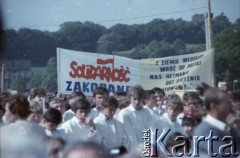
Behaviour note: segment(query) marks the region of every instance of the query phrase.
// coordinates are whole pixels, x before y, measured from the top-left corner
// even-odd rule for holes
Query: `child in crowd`
[[[196,126],[197,125],[195,120],[189,115],[185,115],[182,120],[182,125],[184,133],[191,141],[192,139],[193,133]]]
[[[54,108],[60,111],[62,115],[64,114],[67,109],[65,101],[63,99],[55,97],[56,98],[54,98],[50,101],[49,106],[50,108]]]
[[[63,129],[59,129],[57,128],[62,121],[62,116],[59,110],[53,108],[49,108],[45,113],[44,115],[43,124],[45,131],[47,136],[56,137],[60,137],[65,140],[66,140],[66,134],[64,130]]]
[[[177,121],[177,116],[182,112],[183,108],[183,103],[180,99],[173,97],[175,98],[170,98],[167,104],[167,112],[162,118],[158,120],[153,122],[151,125],[152,130],[155,131],[157,129],[161,131],[165,130],[166,131],[170,130],[169,133],[163,141],[166,142],[166,139],[167,141],[169,135],[175,132],[179,132],[183,134],[184,133],[181,125]]]
[[[34,101],[38,102],[42,107],[44,113],[48,108],[45,103],[46,93],[45,89],[41,88],[32,88],[30,91],[29,96],[30,94],[30,101]]]
[[[185,98],[185,103],[184,110],[178,117],[178,121],[181,125],[182,118],[186,115],[191,115],[191,116],[197,123],[198,124],[200,123],[204,114],[203,102],[201,98],[197,95],[196,96],[193,92],[192,94],[193,94],[192,96],[188,96],[188,98]]]
[[[120,111],[118,116],[118,120],[123,123],[125,131],[126,131],[128,136],[129,136],[130,142],[130,148],[134,148],[137,145],[142,142],[142,131],[145,129],[149,129],[150,127],[150,122],[152,121],[152,117],[150,113],[147,109],[143,108],[143,103],[146,95],[145,91],[140,85],[136,85],[136,86],[131,87],[127,95],[130,100],[130,105]]]
[[[67,142],[71,142],[70,143],[80,140],[81,141],[85,141],[97,138],[96,129],[95,125],[90,117],[88,117],[91,107],[89,101],[83,98],[80,98],[75,101],[75,104],[73,108],[72,109],[75,114],[75,116],[71,119],[63,123],[60,128],[65,130],[65,131],[67,135]]]
[[[154,108],[157,104],[157,101],[155,96],[155,92],[152,90],[147,90],[146,93],[146,98],[144,102],[145,102],[145,104],[144,109],[145,107],[148,111],[149,110],[150,113],[153,118],[153,120],[155,120],[159,119],[160,115],[156,112],[158,111],[153,110],[153,106]]]
[[[34,101],[30,101],[30,109],[31,113],[29,115],[27,119],[29,121],[31,121],[35,123],[40,124],[43,118],[43,111],[42,107],[38,102]]]
[[[68,110],[64,112],[63,117],[63,122],[65,122],[69,120],[73,117],[74,117],[75,114],[73,110],[72,109],[74,108],[76,100],[80,99],[81,98],[87,99],[86,98],[85,94],[81,91],[76,91],[78,92],[74,92],[72,93],[68,102],[69,102],[70,109],[68,109]]]
[[[167,110],[163,107],[165,106],[164,104],[165,98],[165,94],[164,90],[158,87],[154,87],[152,90],[154,91],[156,100],[157,101],[157,105],[154,107],[153,108],[160,116],[158,117],[161,117],[166,111]]]
[[[112,96],[108,96],[106,99],[105,97],[102,103],[102,108],[101,112],[98,117],[97,116],[94,120],[94,124],[95,122],[98,131],[99,143],[104,145],[106,148],[110,149],[110,148],[123,146],[127,147],[127,143],[128,141],[127,136],[122,124],[118,120],[113,117],[116,111],[117,106],[118,108],[118,103],[117,99]]]

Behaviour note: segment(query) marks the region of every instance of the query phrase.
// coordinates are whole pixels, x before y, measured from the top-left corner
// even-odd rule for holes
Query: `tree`
[[[51,57],[53,58],[50,58],[47,64],[45,78],[44,78],[42,83],[43,87],[47,89],[49,92],[53,92],[57,91],[57,62],[56,57]]]
[[[33,76],[31,80],[31,87],[43,87],[42,84],[43,78],[44,80],[44,75],[40,73],[33,73]]]
[[[219,34],[218,34],[214,40],[215,50],[215,59],[216,67],[217,79],[220,80],[227,80],[240,79],[240,73],[239,75],[240,69],[240,52],[239,54],[240,46],[240,25],[236,25],[231,27],[230,27]],[[225,75],[228,74],[230,75]]]
[[[186,47],[185,43],[180,39],[176,39],[173,43],[173,49],[176,51],[174,52],[178,52],[176,53],[180,55],[182,54],[185,54],[187,50]]]
[[[17,90],[18,93],[21,93],[25,91],[25,87],[26,87],[24,80],[20,74],[17,74],[13,79],[11,83],[10,88],[13,90]]]
[[[60,26],[60,30],[55,33],[54,36],[57,43],[57,46],[63,48],[70,49],[74,50],[91,52],[95,52],[96,48],[96,43],[99,38],[106,30],[106,28],[97,24],[95,24],[91,22],[87,22],[83,23],[79,22],[65,22]]]
[[[42,66],[46,65],[48,58],[53,57],[51,56],[56,56],[56,47],[54,39],[46,32],[45,32],[38,30],[34,30],[23,28],[25,29],[20,29],[18,32],[19,43],[18,48],[20,55],[21,53],[21,57],[17,58],[24,59],[31,59],[32,65],[35,66]],[[14,52],[14,53],[18,53],[19,52]]]
[[[230,26],[231,26],[231,22],[229,20],[224,14],[225,13],[221,13],[221,15],[217,16],[214,18],[213,17],[212,24],[213,34],[214,36],[221,32],[222,31]]]

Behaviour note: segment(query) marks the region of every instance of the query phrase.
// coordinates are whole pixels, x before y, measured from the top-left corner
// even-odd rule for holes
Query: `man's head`
[[[14,122],[20,119],[26,119],[30,113],[31,113],[30,108],[29,102],[25,96],[21,95],[13,95],[8,98],[5,105],[5,114],[4,114],[8,119],[10,122]]]
[[[59,98],[53,98],[50,102],[49,104],[50,108],[54,108],[60,111],[62,115],[63,115],[66,110],[67,110],[66,103],[63,99]]]
[[[75,104],[72,109],[75,113],[75,115],[80,121],[84,121],[88,116],[90,112],[91,107],[89,101],[83,98],[76,100]]]
[[[157,106],[160,108],[162,108],[162,106],[164,102],[165,97],[165,93],[164,90],[158,87],[155,87],[152,89],[154,92],[157,103]]]
[[[43,123],[44,123],[44,127],[50,131],[52,131],[56,129],[58,125],[62,122],[62,116],[59,110],[53,108],[49,108],[44,114],[44,118]]]
[[[136,86],[131,87],[127,94],[127,95],[130,100],[131,104],[136,110],[140,110],[143,104],[143,102],[146,96],[146,92],[145,91],[140,85],[136,85]]]
[[[108,118],[113,118],[113,117],[115,113],[119,103],[118,102],[118,101],[115,97],[111,96],[109,96],[105,98],[104,99],[102,103],[102,113]]]
[[[176,98],[173,98],[169,100],[167,104],[167,108],[168,108],[167,112],[169,117],[171,121],[175,122],[177,117],[183,110],[183,105],[184,105],[182,101],[181,100]]]
[[[40,105],[44,105],[46,94],[46,93],[45,89],[41,88],[32,88],[30,91],[30,99],[33,101],[39,102]]]
[[[101,109],[102,107],[102,103],[103,99],[107,97],[109,93],[108,94],[108,90],[104,87],[97,87],[93,92],[93,101],[97,108]]]
[[[192,136],[193,134],[193,132],[196,126],[196,121],[189,115],[185,115],[182,120],[182,124],[183,130],[187,135],[188,136]]]
[[[147,90],[146,93],[145,105],[152,109],[153,107],[157,105],[157,101],[155,96],[155,92],[152,90]]]
[[[203,108],[203,102],[201,98],[197,96],[198,97],[189,98],[187,102],[185,103],[186,107],[186,111],[187,109],[193,118],[198,118],[202,117],[203,113],[204,113]]]
[[[209,88],[205,93],[205,98],[204,103],[206,107],[206,109],[208,113],[209,114],[217,119],[222,121],[225,122],[227,117],[231,112],[232,114],[232,103],[230,99],[230,98],[227,93],[216,88]]]
[[[30,121],[37,123],[40,123],[42,121],[43,115],[43,109],[42,107],[38,102],[34,101],[30,101],[30,111],[31,111],[30,115],[29,115],[27,120]]]

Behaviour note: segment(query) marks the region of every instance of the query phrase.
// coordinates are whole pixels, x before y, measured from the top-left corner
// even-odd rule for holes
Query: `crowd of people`
[[[213,88],[205,83],[199,83],[195,91],[187,91],[181,96],[174,94],[166,94],[160,87],[156,87],[150,90],[145,90],[139,85],[131,87],[128,92],[118,91],[113,95],[109,95],[108,90],[104,87],[97,87],[93,92],[93,96],[86,96],[82,91],[74,92],[70,95],[64,95],[57,93],[49,96],[45,89],[41,88],[32,88],[28,95],[24,94],[12,95],[6,92],[1,93],[0,98],[1,107],[0,111],[1,121],[1,158],[25,158],[29,157],[44,158],[109,158],[114,157],[129,158],[149,156],[163,157],[174,156],[183,156],[187,157],[191,156],[208,157],[214,156],[217,157],[228,156],[237,157],[240,150],[238,143],[240,136],[240,92],[237,91],[230,94],[218,88]],[[150,131],[148,142],[151,144],[147,144],[144,131]],[[163,143],[159,143],[157,137],[158,131]],[[163,139],[160,134],[165,131],[167,131]],[[145,150],[148,146],[148,156]],[[209,146],[209,140],[210,138],[212,145]],[[179,142],[178,138],[184,138]],[[200,153],[196,153],[196,148]],[[201,136],[202,141],[198,140]]]

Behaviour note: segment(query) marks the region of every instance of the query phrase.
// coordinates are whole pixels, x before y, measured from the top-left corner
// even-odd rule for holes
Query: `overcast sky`
[[[190,21],[192,16],[197,13],[201,14],[207,12],[207,0],[1,0],[2,2],[3,15],[5,22],[5,28],[9,28],[18,29],[22,27],[25,27],[33,29],[55,31],[59,29],[59,25],[68,21],[82,21],[80,22],[91,21],[104,26],[108,28],[118,23],[127,24],[137,24],[146,23],[156,18],[166,19],[175,18],[173,19],[181,18]],[[238,18],[240,18],[240,0],[211,0],[211,6],[214,16],[220,15],[223,12],[233,23]]]

